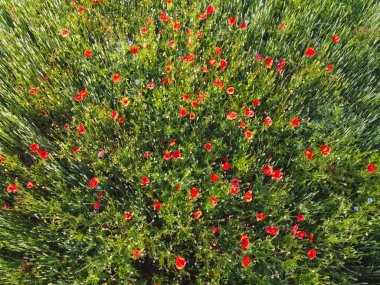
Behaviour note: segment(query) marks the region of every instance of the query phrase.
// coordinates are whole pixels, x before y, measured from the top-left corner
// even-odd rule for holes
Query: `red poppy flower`
[[[174,151],[172,155],[173,160],[174,159],[178,159],[181,158],[181,154],[180,150],[176,150],[178,151]]]
[[[175,46],[175,41],[174,40],[170,40],[168,43],[169,47],[172,48]]]
[[[223,51],[220,47],[215,47],[215,53],[216,55],[220,55]]]
[[[284,66],[285,68],[286,61],[285,63],[285,58],[284,60],[283,58],[279,60],[278,66],[283,68]]]
[[[215,85],[221,87],[219,88],[224,88],[224,85],[222,81],[218,79],[215,79],[214,82]]]
[[[96,195],[98,198],[102,198],[103,197],[103,193],[104,192],[98,191]]]
[[[229,25],[234,25],[236,23],[236,19],[234,17],[230,17],[228,20]]]
[[[124,117],[120,117],[118,120],[119,123],[124,123],[125,121]]]
[[[46,159],[47,158],[49,153],[48,152],[43,150],[39,150],[39,155],[42,159]]]
[[[305,51],[305,56],[309,58],[313,57],[315,54],[315,49],[310,47],[308,47]]]
[[[245,122],[239,122],[239,127],[243,129],[247,126],[246,125]]]
[[[304,220],[304,216],[300,213],[298,215],[297,213],[296,220],[299,221],[303,221]]]
[[[143,158],[147,158],[151,155],[151,151],[145,151],[143,156],[145,157]]]
[[[215,226],[212,226],[211,230],[213,234],[215,234],[219,232],[219,228]]]
[[[189,94],[185,93],[183,96],[183,100],[185,101],[189,100],[190,96]]]
[[[159,201],[155,201],[153,206],[154,210],[160,210],[162,205],[163,204]]]
[[[193,107],[198,107],[199,105],[200,104],[196,101],[192,101],[191,104]]]
[[[219,200],[215,197],[214,196],[210,197],[210,203],[215,207],[217,205],[218,201]]]
[[[225,171],[229,170],[230,168],[231,170],[231,164],[227,163],[225,163],[222,165],[222,169]]]
[[[182,115],[182,117],[186,116],[187,112],[185,108],[181,107],[179,113],[181,117]]]
[[[277,235],[278,231],[277,227],[273,226],[268,226],[266,229],[266,233],[274,236]]]
[[[231,87],[227,88],[227,94],[231,95],[234,94],[234,87]]]
[[[2,209],[6,211],[9,210],[9,205],[6,203],[5,203],[2,208],[4,208]]]
[[[192,188],[190,191],[190,196],[189,201],[193,200],[194,199],[198,196],[199,192],[200,191],[196,188]]]
[[[209,152],[212,150],[212,144],[210,143],[206,143],[204,146],[205,150]]]
[[[244,235],[242,235],[240,241],[241,239],[241,246],[243,250],[246,250],[249,245],[249,240],[248,236]]]
[[[258,213],[257,212],[256,217],[258,221],[262,221],[265,220],[266,215],[263,213]]]
[[[32,88],[29,88],[29,93],[33,95],[37,94],[38,93],[38,89],[34,87],[30,87]]]
[[[273,64],[273,58],[267,58],[265,62],[267,68],[271,68]]]
[[[195,119],[195,113],[191,112],[189,115],[189,119],[191,120]]]
[[[208,61],[208,65],[211,66],[213,66],[217,64],[217,63],[216,59],[211,59]]]
[[[167,16],[164,12],[161,12],[160,15],[160,20],[164,21],[165,23],[169,23],[170,22],[170,18],[168,17]]]
[[[315,249],[310,249],[307,254],[310,259],[314,259],[316,257],[317,253]]]
[[[314,235],[313,233],[310,233],[309,238],[310,243],[313,243]]]
[[[175,30],[179,30],[180,28],[180,22],[174,21],[173,26],[173,27]]]
[[[295,118],[290,121],[290,125],[293,127],[295,127],[299,126],[300,119],[298,118],[300,117],[297,117]]]
[[[141,185],[144,186],[148,185],[149,183],[150,182],[148,177],[144,176],[143,176],[141,180]]]
[[[90,58],[92,55],[93,54],[92,51],[88,50],[86,50],[84,51],[84,55],[86,58]]]
[[[206,10],[207,14],[214,14],[215,12],[215,7],[213,5],[209,5]]]
[[[79,134],[83,135],[86,131],[85,126],[81,124],[79,126],[78,124],[77,130],[79,133]]]
[[[6,158],[4,157],[0,157],[0,163],[2,163],[6,161]]]
[[[247,202],[251,202],[252,201],[252,197],[253,197],[252,191],[247,191],[245,194],[245,201]]]
[[[183,60],[189,62],[193,62],[195,58],[195,55],[191,53],[182,57]]]
[[[153,89],[155,85],[154,86],[154,82],[152,82],[148,84],[147,87],[148,89],[152,90]]]
[[[170,147],[171,146],[175,145],[176,141],[176,139],[171,139],[169,143]]]
[[[283,175],[282,171],[278,170],[273,170],[272,179],[277,180],[277,181],[282,179]]]
[[[95,210],[98,210],[99,209],[101,204],[99,203],[101,202],[97,201],[93,203],[95,204],[93,206]]]
[[[245,256],[242,261],[242,266],[247,267],[250,263],[250,257],[249,256]]]
[[[200,20],[205,20],[207,18],[207,14],[205,13],[200,13],[198,17]]]
[[[60,35],[63,37],[67,37],[69,35],[70,31],[68,29],[64,28],[62,30],[61,28]]]
[[[210,175],[211,182],[212,181],[213,182],[217,182],[219,180],[219,176],[213,173]]]
[[[301,240],[305,238],[307,234],[306,233],[305,231],[300,231],[297,236],[299,240],[300,238]]]
[[[328,154],[330,151],[330,147],[327,145],[322,145],[320,148],[321,153],[324,155],[328,155]]]
[[[194,217],[195,219],[199,219],[202,215],[202,211],[198,210],[199,211],[194,212]]]
[[[26,184],[26,186],[28,189],[32,189],[34,187],[34,183],[32,181],[28,181]]]
[[[259,99],[255,99],[253,102],[253,103],[255,106],[259,106],[260,104],[260,100]]]
[[[338,43],[340,41],[340,37],[337,35],[333,35],[332,38],[331,38],[334,43]]]
[[[286,28],[286,24],[284,23],[280,23],[282,24],[279,24],[278,28],[281,30],[285,29]]]
[[[99,179],[95,177],[96,178],[92,178],[89,183],[89,187],[92,189],[94,189],[99,183]]]
[[[239,27],[239,29],[245,29],[247,27],[247,23],[245,20]]]
[[[118,111],[113,111],[110,113],[110,117],[114,120],[116,120],[117,119],[119,114]]]
[[[305,155],[308,159],[312,159],[314,154],[312,150],[312,149],[309,148],[305,150]]]
[[[132,215],[133,215],[131,212],[127,211],[123,214],[123,218],[128,221],[130,221],[132,219]]]
[[[273,170],[272,166],[268,165],[267,165],[262,168],[264,172],[264,174],[268,176],[272,176],[273,174]]]
[[[237,113],[233,111],[229,112],[227,115],[227,119],[230,120],[235,120],[237,116]]]
[[[164,153],[164,156],[163,156],[165,160],[169,160],[171,158],[171,154],[170,151],[166,150]]]
[[[187,262],[186,262],[185,258],[181,257],[182,256],[177,256],[176,261],[176,268],[179,270],[183,269],[185,266]]]
[[[297,224],[296,224],[292,227],[291,234],[295,235],[297,233],[299,225]]]
[[[244,115],[248,117],[253,117],[254,115],[254,111],[250,110],[250,108],[245,108]]]
[[[273,123],[271,118],[270,117],[266,117],[264,120],[265,125],[267,126],[271,126],[272,124]]]
[[[232,185],[230,188],[230,194],[235,195],[239,192],[239,187],[236,185]]]
[[[29,148],[32,152],[37,152],[39,149],[39,145],[35,143],[36,144],[32,144]]]
[[[228,63],[226,60],[222,59],[220,62],[220,70],[223,70],[227,67]]]
[[[133,53],[131,54],[137,55],[138,53],[138,47],[134,45],[133,44],[130,48],[130,51]]]
[[[17,192],[19,189],[19,187],[15,184],[11,184],[7,186],[7,192],[10,193],[17,193]]]
[[[375,164],[369,164],[367,168],[367,170],[370,174],[371,173],[375,172],[376,168]]]
[[[328,64],[326,68],[327,71],[330,72],[333,70],[333,66],[330,64]]]
[[[122,79],[117,73],[116,73],[112,75],[112,81],[116,83],[120,82]]]
[[[253,133],[251,131],[247,130],[246,129],[245,133],[244,133],[246,138],[248,139],[252,139],[253,137]]]
[[[146,27],[142,27],[140,30],[140,33],[143,34],[147,33],[148,29]]]
[[[238,186],[240,181],[236,178],[234,178],[232,179],[232,183],[234,186]]]
[[[74,100],[79,101],[80,101],[84,100],[88,93],[89,92],[85,89],[83,90],[82,90],[77,94],[74,96]]]
[[[140,254],[140,250],[136,249],[133,249],[133,250],[132,254],[134,258],[137,258]]]

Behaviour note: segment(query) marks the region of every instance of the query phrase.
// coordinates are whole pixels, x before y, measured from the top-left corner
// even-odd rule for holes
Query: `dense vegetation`
[[[380,137],[379,50],[380,6],[376,0],[293,0],[137,1],[103,0],[52,1],[0,0],[0,189],[0,284],[372,284],[380,284],[380,247],[378,150]]]

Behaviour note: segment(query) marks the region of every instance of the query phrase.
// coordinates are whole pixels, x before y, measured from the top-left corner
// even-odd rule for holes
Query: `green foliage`
[[[367,172],[367,165],[379,163],[380,122],[379,117],[379,2],[362,0],[216,1],[132,1],[110,0],[98,1],[78,0],[75,7],[68,1],[26,1],[0,0],[0,148],[0,203],[10,208],[0,211],[0,284],[376,284],[380,283],[379,171]],[[265,175],[262,168],[269,164],[284,175],[278,182]],[[50,154],[44,160],[29,148],[34,142]],[[296,223],[308,236],[300,240],[290,232]],[[215,6],[215,13],[202,20],[198,17],[211,4]],[[181,152],[181,158],[164,160],[165,150]],[[238,195],[230,194],[232,178],[240,180]],[[176,269],[176,259],[180,255],[188,261],[183,269]],[[222,157],[227,157],[232,166],[230,170],[222,171]],[[241,237],[245,233],[251,242],[246,250],[242,249]],[[189,202],[189,190],[198,187],[200,195]],[[279,232],[275,237],[266,233],[267,226],[276,226]],[[82,89],[89,92],[81,102],[73,99]],[[96,176],[100,182],[97,188],[90,190],[89,181]],[[317,53],[311,58],[304,56],[307,47],[313,47]],[[13,183],[19,187],[18,193],[10,193],[6,188]],[[327,144],[331,149],[328,155],[322,155],[319,148]],[[318,252],[315,259],[308,258],[307,251],[313,248]],[[161,11],[171,18],[170,24],[159,19]],[[245,202],[246,191],[253,191],[253,202]],[[304,154],[307,148],[313,149],[314,157],[308,160]],[[288,121],[300,117],[300,126],[292,127]],[[227,120],[226,115],[232,111],[237,113],[237,120]],[[220,59],[227,59],[228,65],[223,71],[219,67]],[[244,256],[252,258],[247,268],[241,265]],[[194,62],[185,62],[182,56],[194,54]],[[110,80],[115,72],[123,79],[119,83]],[[265,60],[274,57],[273,67],[267,69]],[[266,213],[265,221],[257,221],[256,213]],[[147,186],[140,185],[143,175],[151,180]],[[109,117],[116,110],[123,123]],[[286,59],[282,72],[277,69],[280,59]],[[153,210],[155,201],[162,201],[161,210]],[[253,131],[253,140],[246,139],[245,130]],[[218,203],[214,208],[209,201],[212,196],[217,197]],[[245,107],[255,112],[253,117],[245,116]],[[262,121],[268,116],[274,123],[268,127]],[[77,126],[85,125],[86,133],[78,134]],[[131,43],[139,48],[136,56],[131,53]],[[178,115],[181,106],[188,111],[185,117]],[[179,21],[181,26],[178,32],[173,27],[173,21]],[[296,222],[297,213],[302,213],[306,220]],[[227,95],[227,87],[235,87],[234,95]],[[217,183],[210,180],[212,172],[219,176]],[[332,35],[339,35],[340,40],[337,44],[331,40]],[[85,49],[94,52],[89,59],[84,56]],[[229,25],[228,18],[236,17],[236,25]],[[216,79],[223,81],[224,88],[214,85]],[[130,100],[125,107],[120,102],[124,96]],[[205,143],[212,143],[212,151],[205,151]],[[128,221],[122,215],[131,211],[132,219]],[[67,37],[60,35],[63,28],[70,30]],[[250,21],[245,29],[238,28],[245,20]],[[202,210],[202,216],[196,220],[193,213]],[[223,52],[216,56],[214,47],[220,47]],[[209,59],[216,59],[216,66],[208,65]],[[221,230],[217,235],[212,232],[213,225]],[[140,249],[140,255],[133,257],[133,249]],[[25,187],[28,181],[35,183],[31,189]],[[255,99],[261,100],[259,107],[252,104]],[[327,72],[327,64],[332,64],[334,70]],[[94,209],[94,202],[100,202],[100,209]],[[189,112],[194,112],[195,119],[189,120]],[[155,85],[153,89],[146,88],[152,81]],[[29,93],[32,87],[38,90],[36,94]],[[186,101],[182,98],[185,93],[191,97]],[[197,100],[199,107],[190,105]]]

